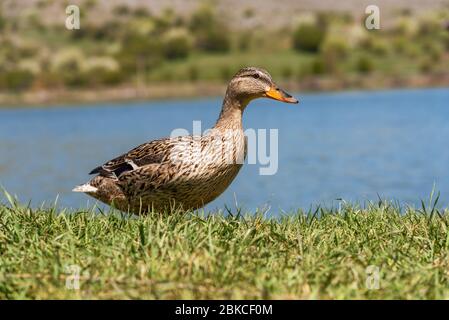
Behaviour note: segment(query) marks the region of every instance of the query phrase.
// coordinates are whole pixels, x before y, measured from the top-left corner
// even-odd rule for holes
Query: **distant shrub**
[[[361,55],[356,59],[356,63],[355,66],[357,71],[361,73],[369,73],[374,70],[374,64],[373,59],[366,55]]]
[[[43,21],[42,23],[41,17],[39,13],[35,11],[31,11],[33,12],[30,12],[26,15],[27,19],[27,27],[33,29],[40,31],[43,31],[45,28]]]
[[[19,46],[14,48],[16,56],[18,57],[25,58],[31,58],[35,57],[38,52],[38,46],[32,43],[29,43],[25,42]]]
[[[98,0],[86,0],[84,4],[88,9],[92,9],[98,5]]]
[[[347,58],[350,49],[349,45],[346,40],[342,37],[333,35],[332,37],[328,35],[322,45],[320,51],[320,56],[325,68],[326,72],[335,73],[338,71],[338,65]]]
[[[199,32],[207,30],[213,28],[217,23],[215,13],[213,9],[209,6],[201,6],[198,10],[193,13],[190,22],[190,26],[191,30],[195,32]]]
[[[1,32],[4,28],[6,24],[6,21],[2,14],[1,8],[0,10],[0,30]]]
[[[393,43],[393,47],[397,54],[398,53],[404,53],[409,45],[407,40],[401,37],[399,37],[394,39],[393,38],[392,45]]]
[[[438,43],[428,41],[423,44],[423,50],[432,60],[436,61],[440,61],[443,55],[444,51],[443,46]]]
[[[49,0],[38,0],[36,4],[36,5],[39,9],[43,9],[47,7],[49,4],[50,6]]]
[[[157,29],[156,23],[153,19],[147,18],[135,18],[129,20],[124,31],[123,38],[131,37],[136,36],[149,36],[154,35],[157,31],[161,31]],[[155,40],[154,38],[153,41]]]
[[[308,64],[300,64],[297,69],[295,73],[295,75],[296,79],[301,80],[310,75],[310,68]]]
[[[231,68],[227,65],[225,65],[220,67],[220,78],[224,81],[229,81],[232,76],[232,72]]]
[[[195,65],[190,65],[187,71],[187,76],[189,80],[193,81],[197,81],[199,77],[199,70],[197,66]]]
[[[84,70],[84,66],[85,58],[82,52],[78,49],[70,49],[64,49],[57,53],[53,59],[51,67],[53,73],[55,73],[66,85],[71,86],[81,86],[86,84],[86,79],[83,72]]]
[[[85,57],[81,50],[74,48],[66,48],[68,49],[63,49],[55,53],[53,57],[51,67],[53,71],[62,73],[66,71],[77,71],[82,69],[82,65],[85,61]]]
[[[338,37],[335,36],[331,37],[327,37],[325,41],[322,44],[321,48],[321,52],[325,54],[326,56],[331,55],[335,56],[338,59],[342,59],[346,58],[350,50],[349,44],[347,42],[343,37]]]
[[[417,45],[413,43],[411,43],[405,46],[404,54],[409,57],[412,58],[418,58],[422,53],[422,52],[421,48]]]
[[[166,31],[171,28],[175,28],[188,27],[184,17],[182,16],[177,15],[172,8],[166,8],[163,12],[162,14],[157,17],[155,17],[156,24],[160,30],[165,31]]]
[[[408,37],[414,36],[417,33],[418,29],[418,25],[416,21],[416,19],[414,19],[408,16],[401,16],[396,20],[394,25],[393,28],[393,32],[399,36],[403,36]]]
[[[34,75],[30,72],[26,70],[15,69],[5,72],[0,73],[0,87],[10,90],[15,91],[20,91],[28,89],[32,84],[34,79]]]
[[[213,9],[207,6],[203,6],[193,14],[190,23],[190,27],[196,39],[196,47],[201,50],[211,52],[224,52],[229,51],[231,44],[230,38],[226,29],[226,26],[218,20]]]
[[[64,84],[61,80],[62,80],[58,74],[51,72],[47,71],[43,71],[37,76],[36,77],[35,82],[38,87],[45,88],[54,89]]]
[[[87,80],[90,84],[102,84],[111,85],[116,84],[123,80],[120,71],[120,67],[118,63],[114,58],[105,56],[103,57],[96,57],[90,58],[85,62],[84,72],[86,76]]]
[[[449,52],[449,20],[447,23],[447,28],[446,32],[441,35],[441,42],[445,51]]]
[[[36,75],[40,73],[42,68],[38,61],[37,61],[34,59],[22,59],[24,60],[20,60],[17,66],[17,69],[24,71],[27,71],[34,75]]]
[[[319,49],[323,41],[325,36],[325,32],[321,28],[314,24],[310,23],[303,23],[297,27],[293,34],[293,46],[296,50],[310,52],[318,52]]]
[[[192,49],[192,36],[187,32],[189,31],[181,28],[176,28],[170,30],[163,35],[162,42],[163,52],[165,57],[169,59],[175,59],[184,58],[188,56]]]
[[[315,15],[315,21],[316,21],[315,25],[322,30],[326,29],[331,25],[333,21],[339,20],[339,14],[335,12],[331,12],[321,11],[322,12],[317,12]]]
[[[293,70],[291,66],[287,65],[281,68],[281,74],[282,78],[286,79],[290,79],[291,78],[293,74]]]
[[[127,74],[135,74],[137,69],[144,69],[151,68],[157,65],[163,59],[162,46],[159,38],[149,36],[145,36],[138,34],[128,34],[123,41],[121,49],[116,56],[123,71]]]
[[[175,76],[173,70],[169,68],[165,69],[160,73],[160,80],[167,82],[170,82],[174,80]]]
[[[70,37],[75,40],[93,40],[97,41],[108,40],[113,40],[117,39],[121,36],[124,29],[124,23],[118,19],[113,18],[104,23],[94,23],[86,21],[80,29],[72,30],[69,34]]]
[[[375,41],[371,52],[379,56],[384,56],[388,54],[389,50],[389,46],[387,42],[386,41],[378,40],[379,41]]]
[[[86,38],[89,33],[87,27],[83,26],[82,28],[78,29],[71,30],[70,34],[69,35],[72,39],[77,40],[83,39]]]
[[[369,36],[361,41],[359,44],[360,48],[370,52],[372,54],[374,54],[380,56],[385,56],[389,51],[389,43],[382,39],[377,36]],[[405,46],[405,44],[401,42],[400,46]],[[404,48],[400,48],[401,51]]]
[[[118,21],[112,20],[103,24],[99,24],[85,23],[82,28],[76,30],[70,34],[72,38],[76,39],[80,39],[87,38],[98,41],[109,39],[114,39],[116,35],[116,30],[120,30],[120,25]]]
[[[131,12],[130,7],[124,4],[119,4],[112,9],[112,13],[117,16],[125,16],[130,14]]]
[[[142,6],[135,9],[134,8],[133,15],[134,17],[141,18],[150,17],[151,15],[149,11],[146,7],[145,7]]]
[[[215,29],[208,30],[200,34],[197,38],[197,47],[202,50],[210,52],[226,52],[230,50],[231,43],[229,38],[228,33],[217,28]]]
[[[241,34],[239,34],[237,45],[238,50],[244,52],[244,51],[248,51],[251,47],[252,34],[249,32],[242,31]]]
[[[438,34],[441,30],[442,29],[441,22],[437,18],[431,17],[425,17],[419,21],[418,34],[421,36],[432,36]]]
[[[315,75],[319,75],[324,74],[326,70],[324,61],[323,60],[321,57],[318,57],[314,59],[311,64],[311,73]]]
[[[244,9],[243,13],[243,17],[247,19],[249,19],[253,17],[254,17],[255,13],[255,10],[252,8],[247,8],[245,9]]]
[[[419,70],[423,73],[427,73],[432,71],[434,66],[434,61],[428,58],[424,58],[419,64]]]

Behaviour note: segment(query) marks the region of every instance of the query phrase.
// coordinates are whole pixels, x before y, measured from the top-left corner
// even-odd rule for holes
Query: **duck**
[[[227,87],[219,116],[214,126],[207,132],[201,135],[176,136],[159,139],[144,143],[92,170],[89,175],[95,175],[90,181],[74,188],[73,192],[82,192],[121,211],[139,215],[151,212],[168,213],[176,209],[191,211],[199,209],[214,200],[226,190],[239,172],[246,158],[247,150],[247,140],[244,134],[242,119],[244,111],[250,102],[258,98],[270,98],[281,102],[297,104],[299,101],[277,85],[266,70],[256,67],[246,67],[239,70],[232,78]]]

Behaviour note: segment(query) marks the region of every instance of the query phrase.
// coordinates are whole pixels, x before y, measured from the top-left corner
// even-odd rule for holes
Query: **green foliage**
[[[246,31],[240,33],[238,38],[238,42],[237,47],[238,45],[238,50],[243,52],[247,51],[251,48],[253,36],[253,33],[251,32]]]
[[[0,32],[2,31],[6,24],[6,19],[3,17],[1,9],[0,10]]]
[[[323,41],[325,37],[325,31],[321,28],[315,24],[311,23],[304,23],[299,25],[293,34],[293,46],[296,50],[308,52],[318,52]]]
[[[442,27],[441,23],[439,20],[432,17],[426,17],[420,21],[418,33],[421,36],[426,36],[426,37],[430,36],[434,36],[438,34],[441,31]]]
[[[322,56],[319,56],[312,60],[310,67],[310,73],[313,75],[320,75],[325,73],[326,71],[326,66]]]
[[[68,48],[57,53],[52,63],[51,70],[62,78],[64,84],[71,86],[77,87],[82,86],[87,83],[87,79],[83,71],[84,71],[85,58],[81,50],[76,49]]]
[[[145,69],[153,67],[162,61],[162,53],[163,49],[160,40],[154,37],[137,34],[128,34],[123,41],[121,51],[117,54],[117,58],[124,72],[128,74],[135,74],[137,69]]]
[[[131,12],[130,8],[127,5],[123,4],[119,4],[112,9],[113,14],[121,17],[122,16],[126,16],[130,14]]]
[[[380,56],[386,56],[389,52],[389,44],[383,39],[371,35],[361,41],[360,44],[360,48],[370,52],[372,54]],[[397,44],[398,48],[396,49],[400,52],[404,52],[404,48],[407,44],[404,42],[402,42]]]
[[[141,6],[134,9],[133,12],[134,17],[139,18],[146,18],[151,16],[151,14],[149,10],[145,7]]]
[[[229,50],[231,45],[230,39],[227,28],[223,23],[219,21],[213,9],[207,6],[203,6],[198,11],[194,13],[190,22],[190,28],[195,36],[196,38],[196,47],[201,50],[208,52],[225,52]]]
[[[252,8],[246,8],[243,12],[243,16],[245,19],[249,19],[253,17],[254,17],[255,13],[255,10]]]
[[[90,10],[95,8],[96,7],[98,3],[97,4],[97,0],[87,0],[84,2],[84,6],[86,10]]]
[[[122,81],[122,75],[120,72],[120,67],[116,60],[112,58],[106,56],[104,57],[97,57],[91,58],[87,60],[84,72],[88,82],[91,85],[113,85],[118,83]]]
[[[432,42],[433,41],[428,41],[423,43],[423,50],[432,60],[437,62],[441,60],[444,52],[444,50],[443,46],[438,43]]]
[[[163,35],[162,43],[164,55],[167,59],[173,59],[186,58],[190,53],[192,49],[192,38],[187,30],[178,28],[179,29],[172,29]]]
[[[355,67],[358,72],[363,73],[369,73],[374,70],[374,62],[372,58],[367,55],[360,55],[356,60]]]
[[[188,69],[188,79],[192,81],[194,81],[198,80],[199,76],[199,68],[195,65],[190,65]]]
[[[197,47],[201,50],[208,52],[225,52],[229,51],[231,45],[229,37],[225,30],[221,30],[218,28],[214,28],[203,32],[197,35]]]
[[[400,14],[392,23],[375,32],[367,32],[359,21],[355,21],[349,12],[318,12],[298,17],[298,27],[292,30],[287,25],[276,30],[269,24],[261,24],[254,28],[240,28],[219,14],[213,1],[203,3],[191,15],[181,14],[169,8],[152,15],[147,6],[112,5],[111,14],[99,20],[86,12],[82,19],[82,29],[70,31],[43,20],[36,10],[45,10],[51,6],[51,1],[39,0],[35,8],[19,16],[0,14],[0,91],[17,90],[33,90],[84,86],[91,88],[119,83],[132,86],[137,77],[145,82],[162,82],[171,81],[226,82],[240,66],[256,65],[266,68],[274,77],[288,79],[319,78],[324,76],[338,80],[353,72],[368,73],[376,68],[376,75],[414,80],[413,73],[427,73],[432,78],[435,70],[440,76],[449,72],[449,31],[444,28],[449,16],[447,10]],[[241,18],[257,23],[259,8],[247,8],[241,11]],[[83,8],[97,6],[96,10],[103,6],[98,0],[82,1]],[[75,49],[76,53],[61,64],[61,54]],[[60,4],[62,11],[69,2],[64,1]],[[443,81],[444,77],[429,80]],[[325,82],[312,81],[317,84]]]
[[[283,66],[281,70],[281,75],[283,79],[289,79],[291,78],[293,74],[293,70],[291,66],[285,65],[287,66]]]
[[[232,72],[231,68],[227,65],[225,65],[220,67],[220,76],[223,81],[228,81],[230,80],[232,76]]]
[[[394,38],[392,41],[392,43],[393,47],[396,52],[396,53],[400,54],[404,53],[409,45],[409,42],[404,38]]]
[[[435,63],[434,62],[434,61],[429,58],[426,58],[421,61],[420,60],[419,67],[420,71],[425,74],[430,72],[433,71]]]
[[[191,18],[190,25],[191,30],[195,32],[201,32],[209,29],[214,28],[217,23],[215,13],[212,7],[208,6],[202,6],[195,12],[194,12]]]
[[[0,73],[0,88],[3,87],[15,92],[24,90],[29,88],[33,82],[34,76],[31,72],[26,70],[15,69],[9,71]]]
[[[350,49],[350,47],[346,40],[342,37],[330,37],[326,39],[322,45],[321,50],[323,54],[328,55],[333,55],[338,59],[343,59],[347,57],[349,53]]]
[[[333,73],[337,72],[339,64],[343,62],[347,57],[349,53],[350,48],[348,44],[344,38],[340,37],[334,37],[327,37],[323,43],[321,47],[321,57],[325,68],[328,72]]]

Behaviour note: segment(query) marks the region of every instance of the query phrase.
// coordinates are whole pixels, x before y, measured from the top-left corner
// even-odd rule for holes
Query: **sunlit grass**
[[[314,58],[309,54],[300,54],[291,50],[277,50],[273,52],[263,51],[238,52],[219,54],[193,54],[186,59],[173,62],[166,62],[151,71],[148,78],[152,81],[163,81],[169,78],[173,81],[191,81],[192,72],[196,72],[197,80],[211,80],[217,82],[227,82],[234,73],[241,68],[247,66],[257,66],[266,68],[274,78],[285,79],[284,70],[289,70],[292,78],[296,77],[304,66]]]
[[[51,209],[34,209],[18,204],[10,197],[10,203],[0,206],[0,298],[147,298],[151,299],[170,298],[329,299],[364,298],[449,298],[449,253],[448,210],[437,210],[434,202],[420,209],[400,208],[388,202],[372,203],[363,208],[348,204],[339,209],[319,209],[307,213],[302,211],[292,212],[277,218],[267,218],[261,213],[234,214],[174,213],[168,215],[152,214],[142,217],[131,217],[115,212],[103,213],[93,209],[68,212]],[[74,283],[70,273],[70,266],[80,267],[80,290],[70,289]],[[379,267],[379,286],[376,290],[376,274],[369,273]],[[367,279],[373,286],[367,287]]]

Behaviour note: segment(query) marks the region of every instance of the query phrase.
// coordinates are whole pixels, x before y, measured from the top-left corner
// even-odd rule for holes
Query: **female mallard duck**
[[[153,210],[161,212],[177,206],[187,211],[200,208],[218,197],[231,183],[239,171],[246,156],[246,143],[242,123],[242,114],[249,102],[255,98],[265,97],[289,103],[299,103],[297,100],[277,86],[268,72],[260,68],[248,67],[242,69],[233,77],[228,86],[220,115],[214,127],[207,134],[200,136],[185,136],[166,138],[145,143],[91,171],[90,174],[98,174],[91,181],[74,189],[75,192],[84,192],[93,197],[120,210],[139,214]]]

